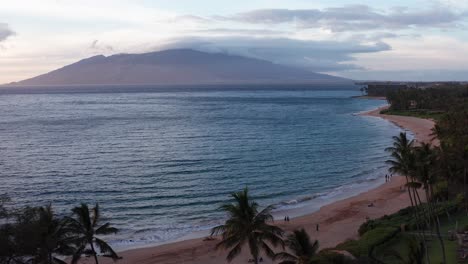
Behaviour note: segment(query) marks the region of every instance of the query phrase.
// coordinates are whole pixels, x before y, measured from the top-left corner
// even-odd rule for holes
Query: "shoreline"
[[[303,227],[310,235],[312,239],[319,239],[320,249],[334,247],[345,240],[358,238],[358,227],[365,222],[367,217],[373,219],[394,213],[410,205],[406,192],[400,190],[400,186],[404,185],[405,181],[404,177],[394,176],[390,182],[382,184],[374,188],[345,199],[339,200],[323,206],[315,212],[294,218],[289,222],[277,221],[278,225],[287,232]],[[140,248],[122,251],[119,255],[124,258],[117,263],[140,263],[144,264],[167,263],[196,263],[205,264],[225,263],[226,252],[213,250],[219,239],[207,241],[202,238],[195,238],[159,245],[150,245]],[[417,142],[431,142],[431,129],[434,125],[434,121],[412,117],[384,115],[379,112],[389,106],[385,106],[362,113],[358,115],[382,118],[393,123],[405,130],[411,130]],[[246,263],[250,257],[247,249],[244,249],[239,257],[235,259],[230,263]],[[109,259],[101,258],[103,263],[114,263]],[[263,263],[275,263],[265,257]],[[83,263],[92,263],[91,259],[86,259]],[[316,231],[316,224],[319,224],[320,232]],[[370,202],[375,206],[369,207]],[[186,238],[191,237],[187,234]]]
[[[431,143],[438,146],[439,142],[438,139],[433,139],[432,133],[432,129],[436,123],[432,120],[428,119],[424,119],[410,116],[388,115],[379,113],[383,110],[387,110],[389,105],[381,107],[365,112],[361,113],[359,115],[376,117],[384,119],[396,125],[405,130],[411,131],[414,135],[415,142],[418,144],[422,142],[427,143]]]

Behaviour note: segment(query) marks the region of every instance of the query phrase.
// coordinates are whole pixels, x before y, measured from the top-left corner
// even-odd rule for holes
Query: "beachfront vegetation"
[[[72,240],[77,248],[73,255],[72,264],[76,264],[82,255],[91,255],[95,258],[95,263],[98,264],[97,252],[96,251],[95,246],[97,246],[102,254],[115,260],[117,260],[118,256],[111,247],[103,240],[96,236],[101,235],[106,235],[116,233],[119,231],[115,228],[110,226],[110,223],[106,223],[102,226],[98,226],[100,221],[100,214],[99,205],[97,204],[90,210],[86,204],[81,204],[81,206],[72,209],[75,218],[67,218],[68,222],[68,229],[72,235]]]
[[[235,257],[239,255],[243,247],[247,245],[253,258],[253,262],[256,264],[259,262],[260,253],[263,252],[270,258],[274,258],[276,254],[271,246],[275,247],[280,246],[284,249],[284,242],[282,238],[284,231],[280,228],[269,223],[273,221],[271,213],[272,207],[270,206],[259,212],[257,203],[251,200],[247,187],[242,191],[231,194],[234,201],[234,203],[225,204],[219,208],[228,214],[228,220],[223,224],[212,229],[212,235],[221,235],[222,239],[216,247],[228,250],[227,261],[232,261]]]
[[[407,115],[434,119],[436,123],[433,133],[435,144],[423,143],[418,144],[409,140],[405,132],[395,137],[393,146],[387,149],[391,154],[390,171],[405,176],[407,180],[406,187],[412,206],[394,215],[375,220],[371,220],[361,226],[360,231],[361,238],[356,241],[348,241],[338,247],[349,251],[356,255],[366,254],[379,263],[456,263],[466,258],[467,252],[462,242],[457,257],[455,237],[457,232],[463,232],[465,228],[458,226],[458,221],[468,213],[467,191],[468,165],[468,86],[456,85],[454,86],[441,86],[423,89],[391,89],[385,92],[390,106],[385,114]],[[392,234],[391,226],[397,233]]]
[[[117,229],[110,227],[109,222],[100,227],[96,228],[99,222],[99,209],[98,205],[91,210],[92,214],[85,203],[73,209],[74,217],[70,217],[66,216],[62,217],[57,216],[50,205],[45,207],[29,207],[18,209],[6,208],[5,203],[9,200],[4,197],[0,201],[0,220],[3,224],[0,225],[0,263],[11,264],[31,263],[38,264],[60,264],[67,263],[64,259],[73,256],[72,263],[76,263],[81,255],[96,256],[96,251],[93,247],[97,246],[101,253],[105,254],[117,260],[117,256],[110,246],[103,240],[95,236],[97,235],[117,232]],[[96,263],[99,262],[95,256],[95,258]]]
[[[291,253],[287,252],[287,251],[276,254],[275,259],[283,260],[278,264],[309,264],[318,251],[319,243],[316,239],[313,243],[308,234],[303,228],[299,230],[293,230],[292,234],[288,235],[285,242],[288,248]]]
[[[426,163],[425,168],[420,167],[425,175],[419,175],[419,181],[425,185],[429,197],[441,199],[441,195],[445,194],[447,199],[454,199],[458,194],[467,197],[468,175],[468,85],[446,85],[423,89],[404,89],[394,90],[387,93],[387,99],[390,104],[389,110],[393,114],[401,114],[406,115],[408,111],[415,113],[436,113],[436,124],[433,130],[433,136],[441,143],[433,147],[426,146],[427,156],[422,163]],[[464,199],[466,208],[468,204],[466,199]],[[425,180],[431,181],[426,185]],[[441,188],[444,184],[447,188]]]

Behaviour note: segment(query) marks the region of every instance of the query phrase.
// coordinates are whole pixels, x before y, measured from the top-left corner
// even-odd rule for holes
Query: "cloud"
[[[232,28],[215,28],[211,29],[206,29],[196,30],[192,32],[197,33],[209,34],[214,36],[223,35],[242,35],[240,36],[253,35],[270,36],[275,35],[279,36],[280,35],[284,35],[289,33],[291,32],[278,30],[260,29],[252,29]]]
[[[15,34],[15,32],[14,32],[9,28],[8,24],[4,23],[0,23],[0,41],[4,41],[5,40],[9,37]]]
[[[458,13],[447,7],[440,6],[425,10],[417,11],[409,11],[405,8],[394,8],[387,12],[379,11],[365,5],[349,5],[347,6],[321,9],[261,9],[237,14],[228,17],[218,18],[227,20],[255,24],[272,24],[293,23],[297,26],[303,28],[322,28],[330,30],[334,32],[375,30],[380,29],[404,29],[416,27],[447,28],[457,26],[459,22],[468,16],[466,12]]]
[[[357,41],[326,41],[300,40],[288,38],[258,38],[242,36],[229,36],[227,37],[191,37],[175,39],[163,45],[156,47],[157,50],[180,48],[189,48],[207,52],[233,54],[267,60],[276,63],[305,68],[312,71],[321,72],[339,71],[355,69],[361,69],[361,67],[351,63],[354,59],[353,55],[365,53],[374,53],[392,49],[389,45],[383,42],[379,42],[364,44]]]
[[[96,40],[92,41],[89,47],[94,52],[100,53],[101,52],[107,53],[109,52],[113,52],[114,50],[114,48],[110,45],[101,44],[99,40]]]
[[[190,22],[193,23],[209,23],[213,21],[210,19],[199,16],[193,15],[179,15],[181,16],[177,16],[170,18],[160,20],[159,22],[180,23]]]
[[[340,73],[339,75],[343,77],[351,78],[355,80],[367,80],[390,81],[420,81],[424,82],[431,81],[466,81],[468,74],[468,70],[449,70],[445,69],[423,70],[414,69],[412,70],[404,70],[382,71],[364,70],[366,71],[353,71]]]

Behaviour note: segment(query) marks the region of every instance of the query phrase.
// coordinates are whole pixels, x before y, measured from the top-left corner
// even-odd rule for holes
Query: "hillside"
[[[323,74],[314,73],[306,70],[272,63],[268,61],[219,53],[215,54],[186,49],[178,49],[140,54],[119,54],[106,57],[102,55],[91,57],[39,76],[13,83],[13,85],[101,85],[124,84],[149,84],[160,85],[183,84],[244,84],[299,83],[303,84],[312,83],[351,84],[350,80]]]

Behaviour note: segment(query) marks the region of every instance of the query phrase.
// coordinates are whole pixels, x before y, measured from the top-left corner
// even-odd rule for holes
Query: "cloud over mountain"
[[[9,28],[8,24],[4,23],[0,23],[0,41],[2,41],[15,34],[14,31],[13,31]]]
[[[224,19],[247,23],[258,24],[270,24],[293,23],[302,28],[321,28],[328,29],[335,32],[350,31],[358,31],[382,29],[404,29],[412,27],[423,27],[444,28],[456,26],[458,22],[467,17],[468,13],[464,12],[456,12],[448,8],[440,6],[425,10],[409,11],[405,8],[393,8],[387,12],[374,9],[366,5],[348,5],[348,6],[319,9],[260,9],[236,14],[228,17],[224,17]]]
[[[372,53],[390,50],[392,48],[387,44],[380,41],[365,44],[356,39],[344,41],[320,40],[300,40],[288,38],[273,38],[269,37],[259,38],[255,38],[244,36],[230,36],[228,37],[192,37],[176,39],[168,44],[158,48],[159,49],[190,48],[208,52],[219,52],[238,55],[271,61],[281,64],[305,68],[312,71],[325,72],[347,70],[361,68],[351,63],[354,59],[352,55],[366,53]]]

